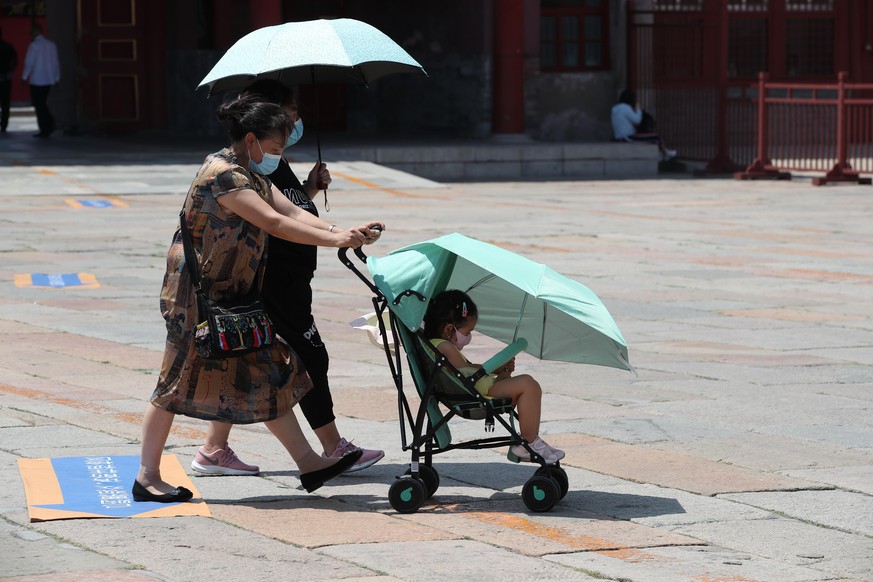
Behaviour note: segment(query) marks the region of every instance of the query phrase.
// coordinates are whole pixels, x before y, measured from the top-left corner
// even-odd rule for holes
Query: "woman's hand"
[[[355,227],[357,228],[345,229],[333,228],[331,233],[334,237],[334,246],[338,248],[357,248],[367,243],[369,232],[366,227]]]
[[[313,194],[317,193],[318,191],[325,190],[332,181],[332,179],[325,163],[321,162],[316,162],[315,166],[311,170],[308,175],[308,189],[314,189],[312,193]]]
[[[383,231],[385,230],[385,225],[380,222],[370,222],[361,227],[367,234],[367,241],[363,244],[372,244],[379,240]]]

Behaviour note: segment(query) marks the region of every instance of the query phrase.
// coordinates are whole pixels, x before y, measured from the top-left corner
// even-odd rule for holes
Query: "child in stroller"
[[[461,350],[472,340],[472,333],[478,321],[478,308],[467,294],[458,290],[447,290],[436,295],[429,305],[424,318],[424,334],[439,352],[443,354],[451,365],[469,377],[482,365],[468,362]],[[510,398],[518,411],[520,434],[528,442],[530,447],[550,465],[564,458],[564,452],[549,445],[539,436],[542,391],[538,382],[528,374],[513,376],[514,358],[492,375],[487,375],[476,381],[475,388],[483,396],[490,398]],[[531,454],[522,445],[515,445],[510,448],[510,453],[522,461],[531,461]]]

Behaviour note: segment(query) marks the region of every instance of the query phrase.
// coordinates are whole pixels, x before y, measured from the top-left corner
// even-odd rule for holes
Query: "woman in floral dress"
[[[288,450],[297,465],[304,488],[311,492],[355,463],[360,451],[338,459],[326,458],[313,451],[300,428],[292,407],[311,387],[311,382],[298,358],[280,338],[267,348],[236,358],[208,360],[198,355],[193,340],[193,328],[197,321],[196,295],[185,262],[181,234],[177,229],[169,251],[160,304],[167,325],[168,335],[160,377],[143,419],[141,466],[132,491],[136,501],[176,502],[192,498],[187,488],[171,486],[161,479],[160,460],[175,414],[239,424],[263,422]],[[356,247],[367,242],[371,226],[385,227],[377,222],[346,230],[335,227],[299,209],[273,188],[266,176],[274,170],[293,124],[281,107],[240,96],[218,108],[217,117],[227,126],[232,142],[231,146],[207,157],[188,191],[183,210],[200,268],[203,289],[211,300],[226,300],[247,295],[252,288],[260,289],[265,262],[268,235],[319,246]]]

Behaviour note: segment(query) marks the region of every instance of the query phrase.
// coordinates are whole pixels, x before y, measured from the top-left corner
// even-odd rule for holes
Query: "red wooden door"
[[[873,6],[870,6],[868,2],[860,0],[860,18],[861,22],[860,26],[859,77],[858,81],[864,83],[873,83]]]
[[[4,41],[12,45],[16,51],[18,64],[13,72],[11,102],[30,105],[29,86],[21,81],[25,58],[27,49],[32,39],[30,35],[31,27],[31,16],[27,14],[18,14],[12,7],[0,6],[0,27]],[[45,16],[41,15],[34,18],[34,22],[40,25],[45,34],[47,29]]]
[[[157,19],[162,19],[162,2],[146,2],[142,0],[79,0],[79,65],[83,75],[80,85],[80,101],[83,120],[87,123],[94,124],[111,133],[126,133],[164,124],[165,119],[165,105],[161,99],[165,85],[163,29],[154,25]]]

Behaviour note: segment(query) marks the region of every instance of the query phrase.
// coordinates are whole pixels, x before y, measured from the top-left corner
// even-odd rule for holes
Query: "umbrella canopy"
[[[226,52],[201,82],[198,88],[208,86],[210,94],[233,89],[241,89],[256,79],[274,79],[290,86],[316,81],[322,83],[345,82],[366,84],[385,75],[400,73],[426,74],[421,65],[389,37],[369,24],[353,19],[321,20],[290,22],[253,31],[240,39]]]
[[[479,312],[477,331],[507,343],[521,337],[528,341],[527,352],[541,359],[592,364],[631,370],[626,343],[613,319],[599,298],[587,287],[556,272],[548,267],[498,247],[456,233],[395,250],[386,257],[368,257],[367,265],[374,282],[392,305],[392,310],[411,331],[419,329],[430,299],[445,289],[459,289],[468,293],[477,305]],[[421,294],[426,300],[404,293],[409,290]]]

